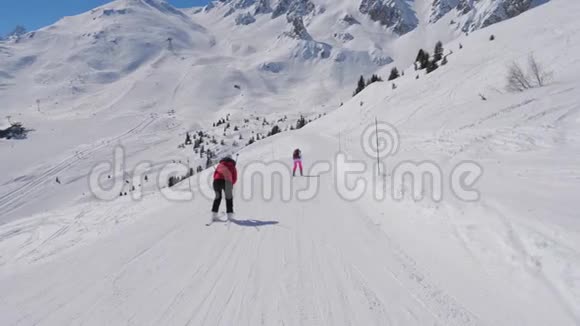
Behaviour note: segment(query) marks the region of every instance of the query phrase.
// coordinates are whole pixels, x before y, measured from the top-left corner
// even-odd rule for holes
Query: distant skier
[[[212,220],[219,220],[218,215],[219,209],[223,195],[221,194],[225,192],[226,209],[228,221],[234,219],[233,200],[233,187],[237,180],[237,176],[236,161],[229,156],[227,156],[221,160],[215,170],[214,175],[213,188],[215,192],[215,198],[212,209]]]
[[[296,170],[299,166],[300,171],[300,175],[303,176],[303,175],[302,155],[300,149],[295,149],[293,153],[293,159],[294,163],[293,168],[293,176],[297,175],[296,174]]]

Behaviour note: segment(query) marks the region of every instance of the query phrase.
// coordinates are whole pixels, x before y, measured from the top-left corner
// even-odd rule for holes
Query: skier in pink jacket
[[[293,159],[294,163],[293,168],[293,175],[294,177],[296,173],[296,169],[299,168],[300,170],[300,175],[303,176],[303,175],[302,155],[300,149],[295,149],[293,153]]]

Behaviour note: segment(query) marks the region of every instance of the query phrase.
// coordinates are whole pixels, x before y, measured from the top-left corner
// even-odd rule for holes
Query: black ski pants
[[[224,180],[214,180],[213,184],[213,188],[215,192],[215,198],[213,203],[212,212],[219,212],[219,208],[223,197],[223,193],[225,194],[226,208],[227,213],[233,213],[233,185],[231,182]]]

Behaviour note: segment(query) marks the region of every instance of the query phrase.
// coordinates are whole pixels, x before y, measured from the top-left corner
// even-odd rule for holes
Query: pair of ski
[[[213,219],[209,222],[204,225],[208,227],[211,226],[216,223],[221,223],[226,224],[230,222],[229,220]]]
[[[228,224],[232,221],[229,219],[223,219],[224,214],[221,215],[215,218],[211,218],[210,222],[205,225],[208,226],[208,227],[216,223],[219,223]]]

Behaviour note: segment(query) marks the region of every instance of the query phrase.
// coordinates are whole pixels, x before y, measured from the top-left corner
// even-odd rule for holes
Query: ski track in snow
[[[124,319],[127,324],[145,324],[228,325],[234,323],[267,325],[283,321],[288,324],[314,325],[329,324],[358,325],[362,324],[387,325],[411,324],[424,325],[425,321],[440,325],[477,325],[477,319],[442,290],[433,285],[405,253],[381,233],[372,222],[365,220],[363,213],[347,203],[341,204],[343,214],[339,217],[325,217],[305,212],[319,209],[319,205],[296,202],[285,205],[284,213],[276,215],[282,224],[257,229],[235,225],[203,227],[198,213],[188,214],[186,210],[172,219],[167,219],[159,230],[149,230],[148,240],[136,246],[124,235],[113,236],[108,242],[90,245],[95,254],[91,259],[111,261],[102,271],[68,285],[57,298],[50,294],[57,290],[51,285],[64,284],[70,276],[51,272],[36,281],[46,285],[26,295],[28,300],[13,302],[17,311],[29,311],[28,305],[43,304],[44,309],[22,317],[21,323],[51,323],[61,321],[80,304],[89,305],[71,319],[75,323],[96,323],[95,315],[103,322]],[[55,262],[63,259],[73,266],[83,266],[88,256],[72,254],[58,257]],[[157,303],[147,309],[133,299],[145,295]],[[116,247],[119,242],[125,242],[124,248],[134,248],[117,254],[105,248]],[[371,267],[368,259],[361,259],[360,255],[374,257]],[[332,181],[323,177],[322,183],[332,187]],[[2,289],[11,293],[9,284],[3,284]],[[331,223],[341,227],[324,229]],[[48,241],[66,230],[58,230]],[[328,188],[322,193],[333,193]],[[278,203],[263,204],[272,207]],[[262,295],[273,300],[268,302]]]
[[[0,215],[5,216],[27,203],[29,196],[33,195],[35,191],[40,191],[42,185],[53,181],[61,173],[69,169],[81,160],[93,155],[102,149],[107,148],[112,144],[134,134],[138,134],[144,130],[156,120],[152,117],[148,117],[133,128],[118,136],[108,139],[99,141],[99,144],[92,145],[87,149],[82,150],[66,158],[56,165],[40,173],[39,175],[32,178],[24,184],[0,197]]]

